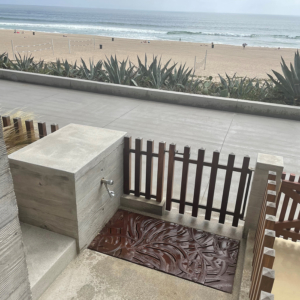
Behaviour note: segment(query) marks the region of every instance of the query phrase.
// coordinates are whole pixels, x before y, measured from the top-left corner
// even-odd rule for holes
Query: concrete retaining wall
[[[226,98],[208,96],[182,93],[143,88],[91,81],[52,76],[48,75],[39,74],[8,70],[0,69],[0,79],[57,87],[97,93],[146,100],[204,108],[241,113],[259,115],[271,117],[296,120],[300,120],[300,107],[282,105],[276,104]]]
[[[2,124],[0,121],[0,300],[15,300],[22,299],[27,300],[31,299],[31,294],[29,282],[27,266],[25,257],[25,253],[22,240],[22,235],[18,215],[18,210],[14,190],[13,183],[9,167],[5,144],[3,139]]]

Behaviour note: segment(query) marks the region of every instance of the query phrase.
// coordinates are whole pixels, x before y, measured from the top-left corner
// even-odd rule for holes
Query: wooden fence
[[[282,182],[279,194],[278,199],[276,214],[278,218],[277,222],[275,224],[276,237],[281,237],[285,239],[292,239],[292,241],[297,242],[297,240],[300,240],[300,212],[298,212],[298,204],[300,204],[300,175],[297,182],[295,182],[296,177],[295,174],[290,174],[289,180],[285,180],[287,175],[283,172],[282,178]]]
[[[147,199],[156,199],[157,202],[161,202],[164,196],[164,178],[166,154],[168,152],[168,162],[166,192],[166,209],[170,212],[173,202],[179,204],[179,213],[184,214],[185,210],[185,206],[192,206],[192,216],[197,217],[199,208],[205,210],[205,219],[210,221],[212,212],[219,212],[219,223],[224,224],[226,215],[233,216],[232,226],[237,227],[240,219],[243,219],[245,211],[251,179],[252,171],[249,167],[250,158],[248,156],[244,157],[242,167],[240,168],[234,166],[235,154],[229,154],[227,166],[219,164],[219,158],[220,154],[217,150],[213,154],[212,162],[204,162],[205,153],[205,149],[199,149],[197,160],[190,159],[190,147],[186,146],[183,153],[176,152],[176,144],[169,144],[169,150],[167,151],[165,142],[159,143],[159,149],[158,153],[154,153],[154,143],[151,139],[147,141],[146,151],[143,151],[142,142],[141,138],[135,139],[135,149],[132,148],[132,141],[131,137],[125,137],[124,146],[124,194],[133,194],[138,197],[143,196]],[[219,169],[226,170],[226,172],[223,189],[221,208],[216,208],[213,206],[217,175]],[[227,209],[233,172],[240,172],[240,177],[234,212]],[[211,168],[207,199],[206,205],[199,204],[203,171],[204,166]],[[173,183],[175,168],[175,162],[182,162],[182,170],[180,199],[173,199]],[[193,198],[193,202],[189,202],[186,198],[188,180],[189,164],[196,164],[195,184]],[[156,194],[152,194],[153,170],[153,157],[158,158],[156,179],[157,185]],[[145,192],[141,192],[142,164],[142,155],[146,156],[146,169]],[[131,188],[131,154],[135,153],[135,167],[134,172],[135,176],[134,183],[134,189]]]
[[[271,299],[271,297],[266,297],[267,294],[271,295],[272,290],[275,278],[275,272],[272,270],[275,258],[275,250],[273,249],[276,235],[274,230],[276,217],[276,173],[272,172],[269,172],[268,182],[266,192],[263,200],[261,212],[255,238],[253,261],[252,265],[251,284],[249,296],[250,300]]]
[[[9,116],[2,116],[3,128],[8,127],[13,125],[15,129],[16,132],[23,132],[24,130],[23,125],[22,127],[22,122],[21,118],[13,118],[13,121],[11,121],[11,117]],[[43,138],[43,137],[47,136],[47,130],[46,123],[44,122],[38,122],[38,130],[39,138]],[[33,120],[26,120],[25,123],[25,129],[29,138],[31,137],[34,131],[34,124]],[[51,124],[51,133],[52,133],[58,130],[59,128],[58,124]]]

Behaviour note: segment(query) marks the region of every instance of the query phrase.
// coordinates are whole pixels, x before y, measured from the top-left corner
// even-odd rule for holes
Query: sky
[[[180,11],[203,12],[234,13],[272,14],[279,15],[300,15],[300,0],[190,0],[186,1],[180,0],[53,0],[49,1],[41,0],[0,0],[0,4],[27,5],[36,5],[74,7],[101,8],[114,9],[156,10],[165,11]]]

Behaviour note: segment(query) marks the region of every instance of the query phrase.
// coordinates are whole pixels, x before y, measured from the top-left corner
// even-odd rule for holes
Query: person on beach
[[[243,46],[243,50],[245,50],[245,49],[247,45],[248,44],[244,43],[241,45]]]
[[[211,46],[211,48],[214,48],[214,43],[212,41]]]

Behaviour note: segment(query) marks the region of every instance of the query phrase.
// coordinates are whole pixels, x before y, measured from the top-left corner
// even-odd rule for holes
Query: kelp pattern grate
[[[233,284],[237,261],[239,248],[239,241],[216,235],[203,231],[130,212],[119,209],[93,241],[89,247],[90,249],[116,257],[176,276],[188,280],[229,293],[232,292]]]

